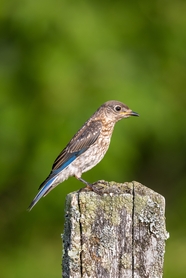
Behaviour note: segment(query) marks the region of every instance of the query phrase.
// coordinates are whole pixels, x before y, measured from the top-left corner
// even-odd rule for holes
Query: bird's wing
[[[81,128],[76,134],[65,148],[59,155],[54,162],[51,173],[49,175],[45,181],[40,185],[39,189],[43,187],[46,183],[48,181],[58,174],[60,172],[76,159],[77,157],[83,153],[96,141],[100,134],[102,123],[101,125],[101,121],[93,121],[89,123],[88,123]]]
[[[100,134],[102,125],[100,121],[91,121],[93,122],[88,122],[79,130],[66,147],[59,155],[54,162],[51,173],[49,175],[41,185],[40,185],[38,194],[35,197],[28,208],[30,211],[41,198],[42,197],[47,195],[53,188],[58,175],[58,174],[80,155],[84,152],[96,141]]]

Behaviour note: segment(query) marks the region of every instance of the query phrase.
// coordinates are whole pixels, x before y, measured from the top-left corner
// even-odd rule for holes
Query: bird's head
[[[139,116],[139,114],[133,111],[126,105],[121,102],[113,100],[111,101],[109,101],[103,104],[102,107],[105,113],[106,118],[116,122],[122,119],[123,118],[127,118],[131,116]]]

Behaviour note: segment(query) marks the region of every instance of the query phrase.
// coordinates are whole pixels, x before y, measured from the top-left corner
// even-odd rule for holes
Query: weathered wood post
[[[98,278],[147,278],[160,278],[163,274],[163,266],[165,247],[165,241],[168,237],[165,226],[165,202],[164,197],[137,182],[118,184],[114,182],[110,182],[102,188],[103,195],[101,196],[93,192],[85,190],[83,191],[70,193],[66,199],[66,215],[63,239],[64,247],[62,267],[63,271],[62,277],[77,278],[83,277]]]

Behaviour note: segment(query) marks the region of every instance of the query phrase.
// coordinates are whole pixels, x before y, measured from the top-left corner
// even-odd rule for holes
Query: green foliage
[[[1,150],[0,165],[1,171],[0,194],[0,213],[1,217],[0,232],[1,244],[0,259],[3,263],[0,277],[60,277],[61,242],[60,235],[63,229],[65,194],[81,187],[80,183],[72,178],[65,182],[38,203],[31,213],[26,212],[27,206],[36,193],[39,185],[49,173],[52,162],[68,141],[84,122],[103,102],[113,99],[122,101],[140,114],[140,118],[134,118],[117,123],[109,151],[103,161],[96,167],[82,176],[90,182],[100,179],[113,180],[120,182],[137,180],[165,196],[167,205],[166,213],[167,219],[167,229],[171,235],[167,243],[164,277],[185,277],[186,273],[184,259],[186,255],[185,224],[185,185],[186,179],[185,168],[186,139],[185,128],[186,80],[185,76],[186,68],[186,29],[185,2],[180,0],[166,2],[141,0],[137,1],[34,1],[1,1],[0,18],[0,109],[1,126],[0,139]]]

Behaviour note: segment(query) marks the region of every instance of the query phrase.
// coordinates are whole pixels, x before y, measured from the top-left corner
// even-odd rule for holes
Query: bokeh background
[[[68,193],[79,189],[82,185],[77,179],[71,178],[59,186],[37,204],[29,214],[26,209],[35,195],[40,184],[50,172],[53,161],[72,136],[100,105],[107,100],[115,99],[126,103],[130,108],[139,113],[140,117],[121,121],[116,125],[110,148],[103,161],[90,171],[84,174],[83,178],[91,182],[101,179],[122,182],[136,180],[158,192],[166,198],[166,213],[167,229],[170,233],[170,238],[166,244],[164,271],[164,278],[179,278],[186,277],[186,135],[185,127],[186,117],[186,15],[186,2],[181,0],[159,1],[138,0],[128,1],[96,1],[28,0],[24,1],[16,0],[9,1],[1,0],[0,19],[0,142],[1,149],[0,162],[1,175],[0,182],[0,257],[1,267],[0,274],[2,278],[61,277],[61,240],[60,236],[63,231],[65,197]]]

